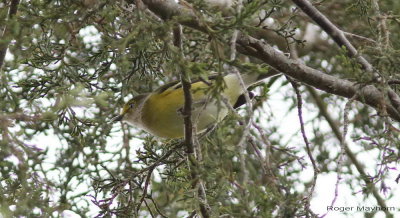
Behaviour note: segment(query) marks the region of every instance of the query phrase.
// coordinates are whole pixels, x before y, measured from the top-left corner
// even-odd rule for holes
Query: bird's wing
[[[171,90],[178,89],[182,87],[181,81],[180,80],[176,80],[176,81],[171,82],[163,85],[157,89],[156,88],[155,93],[160,94],[165,91],[169,89]],[[213,80],[214,80],[220,76],[224,76],[217,73],[213,73],[207,77],[207,80],[210,81],[211,84]],[[191,81],[191,85],[192,84],[202,81],[204,82],[205,81],[201,78],[196,78]]]

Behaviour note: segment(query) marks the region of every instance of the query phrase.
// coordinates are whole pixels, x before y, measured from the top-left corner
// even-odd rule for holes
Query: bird
[[[113,118],[110,122],[123,121],[140,128],[153,135],[160,138],[171,139],[182,138],[184,135],[184,119],[182,113],[184,102],[184,91],[180,79],[162,86],[152,92],[136,95],[124,104],[119,115]],[[191,86],[190,90],[192,97],[192,116],[193,126],[195,126],[198,134],[203,132],[225,118],[228,114],[230,107],[236,108],[246,103],[244,93],[248,87],[277,73],[268,73],[246,73],[240,76],[235,73],[229,73],[222,78],[223,84],[219,90],[220,98],[213,97],[209,90],[210,86],[216,83],[218,75],[212,74],[205,80],[199,79],[191,81]],[[242,79],[244,87],[240,84]],[[251,98],[254,95],[250,93]]]

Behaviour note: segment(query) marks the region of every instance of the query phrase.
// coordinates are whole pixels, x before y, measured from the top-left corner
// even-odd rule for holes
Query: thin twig
[[[318,176],[320,171],[314,158],[312,154],[311,146],[305,131],[305,124],[304,124],[302,108],[303,103],[300,91],[298,87],[297,83],[288,77],[287,76],[288,79],[295,91],[297,99],[297,104],[298,114],[300,125],[302,135],[306,148],[307,154],[312,164],[313,170],[313,178],[310,190],[306,200],[306,204],[305,206],[307,211],[310,212],[315,218],[315,215],[310,208],[310,202],[314,193],[315,188]]]
[[[343,31],[343,32],[345,35],[350,37],[359,39],[367,42],[372,44],[376,44],[377,42],[374,40],[367,37],[363,36],[348,32]]]
[[[175,151],[184,146],[184,143],[181,143],[177,145],[169,150],[162,156],[158,159],[152,164],[151,165],[140,170],[135,172],[130,178],[133,178],[156,167],[162,164],[162,160],[163,161],[172,155]]]
[[[378,0],[372,0],[372,7],[376,16],[378,20],[378,40],[379,44],[378,47],[380,50],[385,49],[386,49],[389,47],[390,37],[389,38],[390,33],[387,27],[387,17],[386,15],[382,15],[379,5]],[[382,46],[382,42],[384,42],[383,44]]]
[[[192,218],[196,216],[196,211],[194,211],[186,218]]]
[[[197,162],[195,150],[200,152],[200,149],[195,149],[194,146],[195,139],[193,133],[192,110],[192,103],[193,101],[191,91],[191,85],[190,78],[188,74],[185,69],[181,69],[181,80],[184,97],[184,105],[182,110],[182,114],[184,119],[184,143],[186,147],[188,157],[189,167],[190,172],[192,181],[192,188],[195,189],[197,188],[197,194],[199,203],[200,211],[203,217],[206,218],[210,217],[209,212],[210,208],[207,202],[205,188],[203,183],[198,174],[199,163]],[[184,59],[183,51],[182,36],[182,26],[178,24],[174,29],[174,45],[179,48],[180,52],[181,58]]]
[[[248,181],[249,173],[246,167],[245,152],[245,146],[246,148],[245,141],[248,136],[252,118],[253,108],[251,100],[247,91],[247,88],[239,71],[233,66],[232,69],[236,75],[239,80],[246,102],[247,110],[247,118],[245,122],[245,126],[242,134],[238,144],[237,145],[239,148],[239,157],[241,166],[241,170],[243,174],[241,182],[246,185]],[[236,45],[239,32],[237,29],[235,29],[232,36],[230,44],[231,51],[230,56],[230,61],[234,61],[236,58]],[[242,0],[238,0],[236,11],[238,15],[241,11],[243,6]]]
[[[306,134],[304,124],[302,109],[303,102],[302,98],[297,82],[286,76],[286,77],[289,81],[294,89],[296,94],[297,102],[298,115],[303,139],[306,146],[307,154],[312,164],[313,168],[313,178],[310,190],[308,196],[307,196],[305,205],[306,211],[310,213],[313,217],[317,217],[314,212],[310,209],[310,204],[315,188],[318,176],[320,171],[312,154],[311,147],[310,143]],[[289,44],[290,54],[292,59],[299,60],[300,62],[297,50],[295,46],[295,42],[293,42]]]
[[[148,187],[150,184],[151,178],[154,168],[150,168],[152,169],[149,169],[148,174],[146,177],[145,184],[143,190],[142,196],[136,209],[137,211],[138,213],[143,202],[145,202],[145,198],[147,197],[147,191]]]
[[[123,146],[126,152],[126,154],[125,159],[128,165],[131,165],[130,155],[130,145],[129,141],[130,137],[130,133],[126,123],[122,123],[121,127],[123,134]]]
[[[2,34],[0,38],[1,38],[3,42],[0,43],[0,71],[1,71],[8,48],[10,40],[11,39],[8,39],[10,32],[11,25],[6,25]],[[12,0],[10,6],[8,14],[8,21],[9,21],[14,17],[17,12],[19,3],[19,0]]]
[[[150,207],[145,199],[143,199],[144,202],[147,208],[150,213],[151,217],[154,218],[156,217]]]
[[[273,170],[272,171],[271,164],[271,156],[272,146],[266,136],[267,135],[261,127],[254,122],[252,122],[252,124],[258,131],[262,141],[266,146],[265,151],[265,157],[263,162],[265,162],[267,177],[268,180],[272,185],[273,183],[273,187],[280,192],[281,191],[278,187],[278,182]],[[261,155],[260,158],[262,158]]]
[[[151,200],[156,210],[159,214],[161,217],[166,218],[167,218],[167,216],[163,214],[153,198],[152,197],[148,198]]]
[[[339,186],[341,178],[342,169],[344,162],[344,158],[346,151],[345,147],[346,147],[345,143],[348,130],[349,121],[348,116],[350,109],[350,107],[353,102],[357,97],[357,95],[354,95],[345,105],[343,119],[343,131],[340,143],[340,152],[337,161],[337,169],[336,173],[337,175],[337,179],[335,185],[334,197],[330,205],[332,207],[333,207],[338,197],[339,193]],[[327,212],[324,216],[329,212],[327,210]]]

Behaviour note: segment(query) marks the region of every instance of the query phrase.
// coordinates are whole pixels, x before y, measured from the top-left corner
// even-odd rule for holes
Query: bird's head
[[[112,118],[111,122],[122,121],[126,121],[135,125],[138,121],[142,112],[143,103],[147,98],[148,94],[142,94],[134,97],[124,104],[120,113],[121,114],[117,116],[113,118]]]

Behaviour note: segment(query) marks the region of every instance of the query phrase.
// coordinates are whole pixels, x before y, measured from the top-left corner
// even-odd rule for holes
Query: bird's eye
[[[134,106],[134,104],[132,102],[129,106],[131,107],[129,108],[133,108]]]

